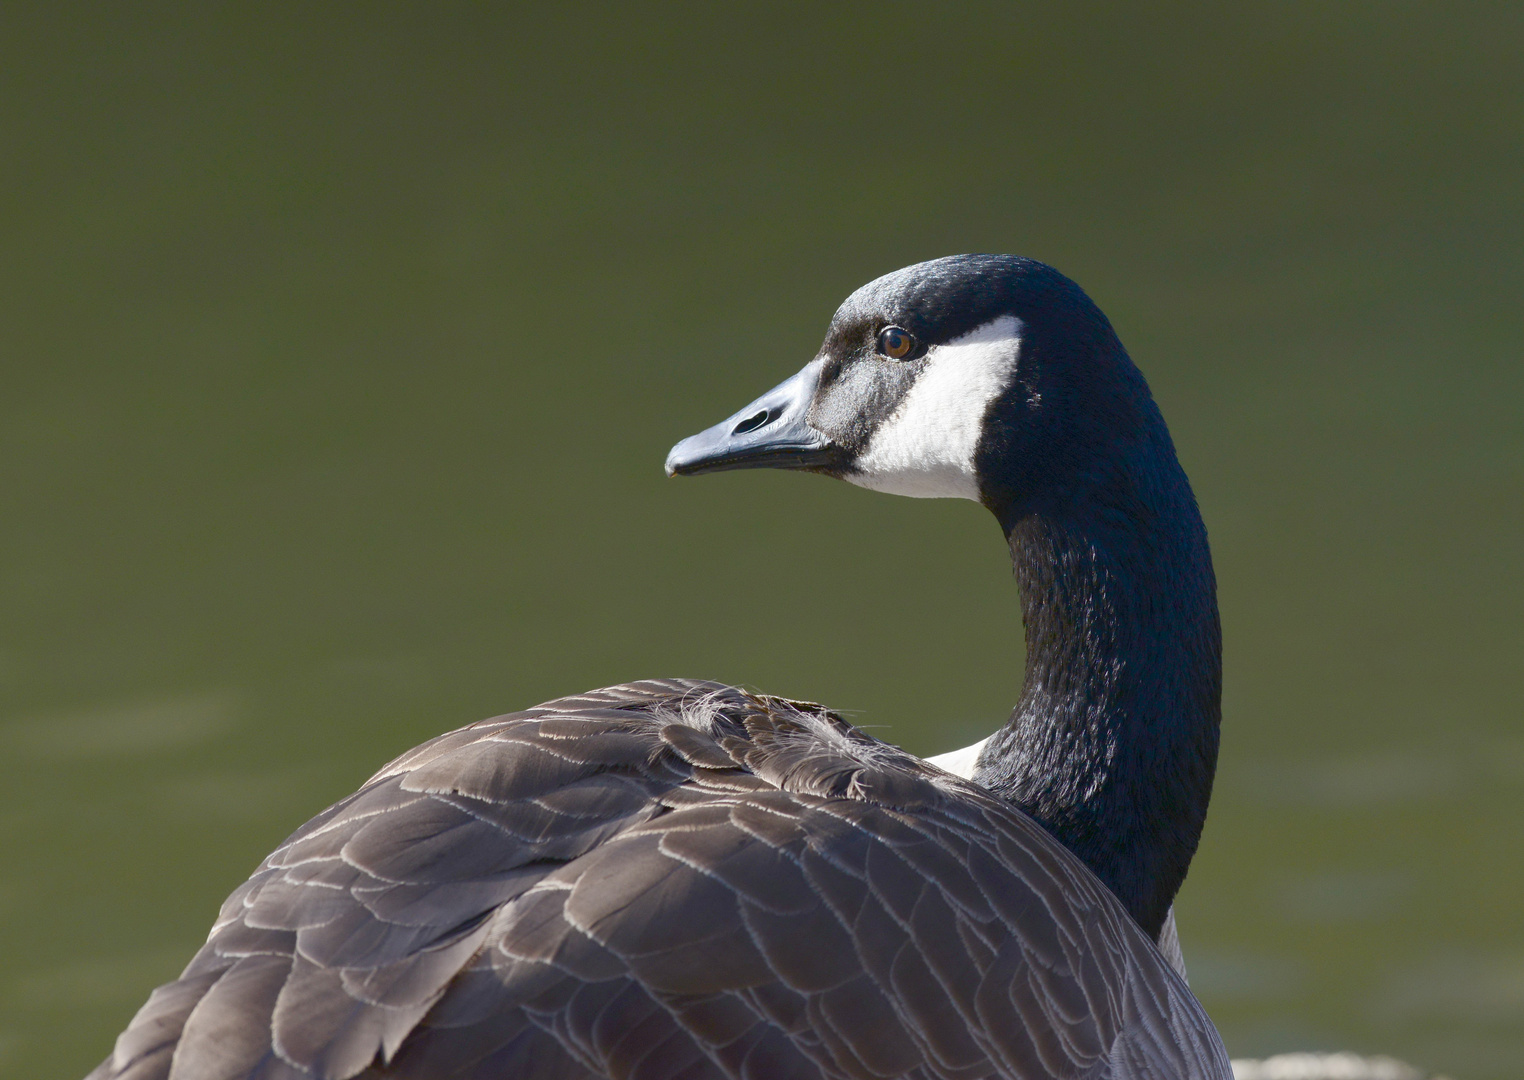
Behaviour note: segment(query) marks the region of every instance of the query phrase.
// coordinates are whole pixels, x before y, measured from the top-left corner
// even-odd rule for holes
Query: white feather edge
[[[979,755],[989,740],[988,737],[969,746],[924,759],[929,763],[965,780],[972,780],[973,772]]]

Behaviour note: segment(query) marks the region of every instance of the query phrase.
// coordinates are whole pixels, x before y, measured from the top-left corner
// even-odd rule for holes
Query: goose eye
[[[879,353],[890,359],[901,360],[908,358],[916,349],[917,341],[908,331],[896,326],[889,326],[881,330],[878,336],[877,347]]]

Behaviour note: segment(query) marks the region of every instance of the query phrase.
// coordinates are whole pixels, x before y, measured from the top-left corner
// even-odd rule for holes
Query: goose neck
[[[1148,933],[1156,936],[1193,856],[1204,822],[1216,761],[1220,707],[1220,631],[1206,534],[1187,483],[1171,453],[1164,484],[1130,485],[1125,498],[1071,510],[1033,510],[1004,518],[1021,598],[1027,650],[1023,691],[1008,723],[988,741],[975,770],[975,779],[1023,808],[1091,867]]]

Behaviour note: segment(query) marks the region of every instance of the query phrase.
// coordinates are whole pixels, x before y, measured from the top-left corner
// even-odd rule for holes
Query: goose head
[[[1038,503],[1065,502],[1113,469],[1139,435],[1162,425],[1145,384],[1102,313],[1074,283],[1041,262],[1009,255],[959,255],[916,264],[879,278],[854,292],[836,311],[819,352],[802,370],[724,421],[675,445],[665,462],[669,476],[749,468],[784,468],[827,474],[870,489],[912,497],[973,499],[989,507],[1007,525]]]

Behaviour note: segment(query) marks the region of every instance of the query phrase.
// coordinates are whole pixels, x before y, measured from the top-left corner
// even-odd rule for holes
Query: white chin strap
[[[889,493],[922,498],[964,498],[977,501],[980,496],[974,459],[990,404],[1009,386],[1015,374],[1020,348],[1021,322],[1013,316],[1002,316],[951,342],[929,348],[925,367],[893,413],[877,426],[867,448],[845,479],[860,486]]]

